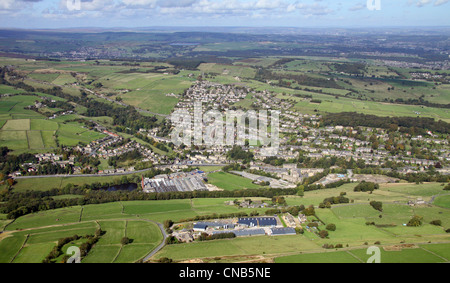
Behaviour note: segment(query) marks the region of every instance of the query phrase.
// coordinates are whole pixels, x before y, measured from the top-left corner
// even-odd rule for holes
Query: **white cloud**
[[[359,3],[361,4],[356,4],[356,5],[350,8],[349,7],[349,11],[357,11],[362,10],[367,8],[367,4],[363,4]]]
[[[416,4],[416,6],[421,7],[431,3],[433,1],[431,0],[419,0]]]
[[[434,6],[438,6],[448,3],[450,0],[436,0],[436,3],[435,1]]]
[[[433,3],[433,0],[408,0],[408,2],[410,5],[412,4],[418,7],[423,7],[425,6]],[[440,6],[445,4],[449,2],[450,2],[450,0],[435,0],[433,5],[436,6]]]
[[[7,0],[0,0],[0,10],[19,10],[27,8],[32,6],[34,2],[38,2],[42,0],[29,0],[25,1]]]

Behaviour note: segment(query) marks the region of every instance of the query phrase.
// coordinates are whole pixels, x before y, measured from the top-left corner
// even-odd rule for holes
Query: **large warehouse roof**
[[[277,225],[277,221],[275,217],[256,217],[252,218],[239,218],[238,223],[238,224],[250,226],[248,227],[254,227],[261,226],[259,227],[275,226]]]

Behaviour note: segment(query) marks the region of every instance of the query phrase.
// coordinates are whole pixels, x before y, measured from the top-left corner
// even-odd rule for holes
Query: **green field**
[[[101,229],[106,232],[88,255],[83,261],[85,263],[121,263],[134,262],[144,257],[160,243],[162,239],[161,233],[158,227],[154,223],[142,221],[99,221],[98,223]],[[133,241],[129,244],[123,247],[120,243],[122,237],[128,237]]]
[[[435,199],[437,206],[412,207],[405,205],[408,199],[419,197],[429,198],[433,195],[442,194],[442,185],[435,183],[419,185],[411,184],[395,184],[383,185],[372,194],[351,192],[355,184],[348,184],[339,188],[307,192],[303,198],[291,196],[286,198],[289,205],[307,205],[318,202],[322,199],[345,191],[354,202],[346,205],[335,205],[330,209],[316,209],[317,216],[326,224],[331,223],[336,224],[336,231],[330,231],[328,239],[322,239],[312,232],[306,232],[302,235],[270,237],[260,236],[172,245],[166,246],[154,256],[154,260],[167,256],[177,261],[200,259],[207,261],[216,258],[221,261],[244,261],[257,258],[272,259],[276,262],[364,262],[368,259],[363,246],[378,243],[382,250],[381,262],[448,262],[450,238],[444,230],[450,228],[450,210],[441,206],[447,202],[447,195],[443,195]],[[153,221],[161,223],[168,219],[177,222],[200,215],[257,211],[263,215],[266,209],[241,209],[224,203],[235,198],[229,199],[196,199],[153,201],[130,201],[73,207],[40,212],[20,217],[6,227],[8,237],[0,241],[0,262],[39,262],[50,250],[58,237],[100,227],[106,232],[89,255],[85,258],[83,262],[133,262],[142,258],[161,242],[162,236]],[[417,213],[424,218],[422,227],[404,227],[403,223]],[[419,247],[397,251],[383,250],[403,243],[409,243]],[[372,198],[383,202],[383,213],[376,211],[368,203]],[[345,250],[324,250],[322,244],[342,244]],[[125,236],[133,240],[131,244],[122,247],[120,239]],[[431,225],[430,220],[442,219],[442,227]],[[366,225],[366,221],[372,221],[381,226]],[[398,203],[388,202],[391,198],[396,199]],[[27,234],[31,236],[24,245]],[[320,225],[318,229],[324,229],[325,225]],[[68,182],[69,178],[58,180]],[[437,246],[432,243],[443,243]],[[426,242],[432,244],[422,245]]]
[[[56,148],[56,141],[63,145],[72,146],[78,145],[81,141],[81,143],[87,144],[95,140],[103,138],[106,135],[83,128],[82,124],[76,123],[65,124],[41,119],[20,119],[18,120],[7,120],[0,131],[0,145],[9,147],[11,149],[18,152],[44,152]]]
[[[91,205],[80,207],[73,207],[40,212],[21,217],[6,227],[6,236],[0,242],[0,262],[40,262],[50,251],[57,239],[77,234],[82,235],[95,232],[94,227],[100,227],[105,233],[83,262],[134,262],[142,258],[160,244],[162,237],[160,230],[152,221],[164,222],[168,217],[177,221],[187,217],[195,217],[196,215],[226,212],[237,212],[237,208],[225,206],[224,202],[230,199],[196,200],[192,203],[188,200],[156,201],[137,201]],[[125,236],[133,240],[130,244],[122,247],[119,240]],[[30,235],[25,246],[31,248],[21,249],[28,234]],[[33,252],[33,256],[29,255]]]
[[[445,195],[447,196],[443,196],[436,198],[436,199],[434,203],[437,207],[438,206],[446,208],[450,208],[450,195]]]
[[[250,189],[255,189],[263,187],[252,183],[252,181],[246,178],[232,174],[224,172],[215,172],[217,173],[212,173],[208,175],[208,179],[209,183],[218,187],[225,190],[233,190]]]
[[[18,95],[16,96],[0,98],[0,146],[6,146],[17,153],[43,153],[56,149],[58,141],[62,145],[74,146],[81,142],[86,144],[106,136],[103,134],[86,129],[81,123],[65,123],[67,119],[74,119],[79,117],[60,116],[67,118],[61,119],[47,120],[44,116],[31,110],[23,109],[28,106],[33,105],[36,100],[42,100],[36,96]]]
[[[58,139],[60,144],[68,146],[76,146],[79,142],[86,144],[98,139],[105,137],[105,134],[92,131],[89,130],[77,123],[61,123],[59,127],[58,131],[56,131],[56,135]]]
[[[396,251],[387,251],[380,247],[380,263],[435,263],[450,262],[450,259],[448,251],[450,248],[450,244],[429,244],[427,245],[420,245],[413,248],[407,248]],[[368,249],[356,249],[354,250],[338,251],[334,250],[329,252],[315,253],[307,253],[296,255],[275,258],[275,263],[366,263],[374,253],[368,253]]]
[[[33,229],[7,234],[0,243],[0,262],[5,263],[11,262],[16,263],[40,263],[44,258],[56,244],[58,239],[75,235],[84,236],[84,235],[93,234],[99,225],[104,234],[86,258],[82,261],[86,263],[134,262],[143,258],[158,245],[159,245],[162,239],[162,235],[157,225],[151,222],[141,221],[102,221],[96,222],[92,221],[76,224],[40,229]],[[120,242],[121,238],[125,236],[129,237],[132,241],[130,244],[122,248]],[[71,244],[76,246],[84,242],[80,239],[77,243]]]

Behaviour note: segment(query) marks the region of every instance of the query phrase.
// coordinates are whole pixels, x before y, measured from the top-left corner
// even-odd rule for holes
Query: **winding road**
[[[166,239],[168,236],[162,224],[160,223],[155,222],[150,220],[147,220],[153,223],[157,224],[163,236],[163,238],[162,243],[158,246],[146,256],[143,260],[143,262],[149,261],[148,260],[165,246],[166,240]]]

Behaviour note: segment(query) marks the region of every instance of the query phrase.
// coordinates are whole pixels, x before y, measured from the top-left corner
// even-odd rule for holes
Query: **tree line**
[[[297,189],[252,189],[233,191],[204,191],[182,192],[156,193],[146,193],[139,189],[132,191],[117,191],[109,192],[104,189],[110,186],[128,182],[140,183],[140,177],[136,176],[129,178],[124,175],[119,182],[86,184],[79,186],[69,185],[61,189],[53,189],[46,191],[35,191],[17,192],[6,190],[0,191],[0,213],[7,214],[7,219],[14,219],[31,213],[73,206],[108,203],[122,201],[149,200],[193,199],[194,198],[229,198],[260,197],[271,198],[275,196],[286,195],[296,195]],[[80,195],[80,198],[62,199],[53,198],[57,196],[66,194]],[[154,176],[164,172],[156,169],[152,174]]]
[[[358,127],[358,126],[387,129],[396,128],[401,132],[408,133],[412,135],[424,134],[428,131],[436,132],[444,134],[450,134],[450,124],[442,120],[436,121],[432,118],[420,117],[381,117],[373,115],[368,115],[360,113],[350,112],[342,112],[340,113],[328,113],[322,117],[322,122],[323,126],[333,126],[340,125],[346,127]],[[392,125],[396,125],[398,127],[392,127]]]

